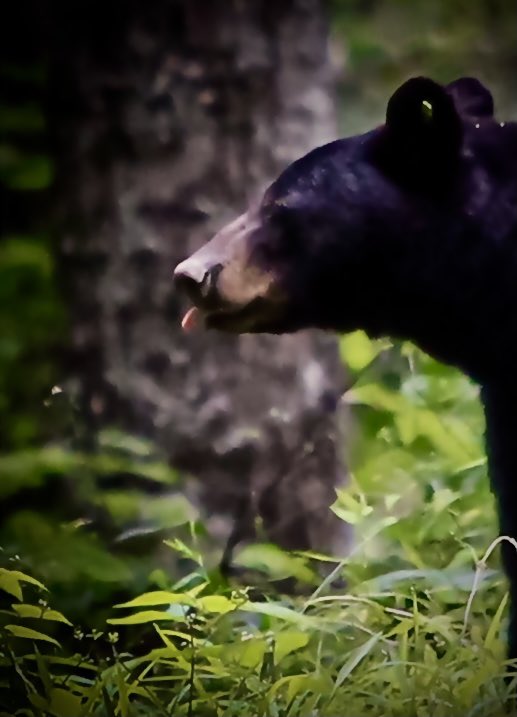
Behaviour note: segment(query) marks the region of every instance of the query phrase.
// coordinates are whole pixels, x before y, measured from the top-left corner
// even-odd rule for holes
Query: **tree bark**
[[[241,536],[253,534],[254,515],[262,518],[268,537],[286,548],[311,548],[345,553],[347,528],[329,509],[344,478],[341,395],[345,381],[334,336],[309,332],[283,337],[264,336],[182,335],[179,324],[185,306],[173,290],[171,269],[236,214],[292,160],[336,136],[333,78],[327,51],[327,30],[321,1],[315,0],[212,0],[156,0],[144,3],[139,0],[90,0],[65,4],[55,13],[51,106],[57,132],[57,187],[63,231],[61,245],[72,320],[70,369],[80,388],[82,404],[95,429],[111,423],[152,438],[164,448],[172,465],[197,477],[209,513],[228,512],[241,518]]]

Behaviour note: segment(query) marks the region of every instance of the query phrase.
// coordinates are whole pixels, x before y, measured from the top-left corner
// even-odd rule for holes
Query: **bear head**
[[[345,332],[361,328],[374,337],[383,335],[412,340],[437,358],[459,366],[476,378],[495,368],[487,344],[501,335],[501,320],[517,307],[517,124],[496,122],[491,93],[475,78],[461,78],[445,87],[423,76],[406,81],[388,101],[385,124],[364,134],[332,142],[293,162],[268,188],[257,204],[219,231],[213,239],[175,268],[176,286],[188,295],[194,306],[184,318],[184,329],[199,325],[232,333],[283,333],[311,327]]]

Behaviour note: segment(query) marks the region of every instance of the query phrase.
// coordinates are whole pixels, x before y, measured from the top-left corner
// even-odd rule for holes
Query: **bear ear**
[[[494,116],[494,101],[491,93],[480,81],[475,78],[469,77],[462,77],[447,85],[446,90],[452,97],[458,112],[465,117],[478,118],[484,117],[489,118]]]
[[[463,126],[452,97],[443,86],[426,77],[417,77],[409,80],[399,87],[388,102],[385,125],[379,138],[377,159],[382,170],[402,180],[406,179],[410,182],[426,184],[443,176],[458,160],[463,138]]]
[[[462,138],[462,124],[453,100],[444,87],[428,78],[418,77],[409,80],[399,87],[390,99],[388,103],[386,115],[386,125],[395,140],[403,141],[408,140],[414,145],[418,142],[434,144],[438,146],[442,141],[451,150],[455,145],[458,149]]]

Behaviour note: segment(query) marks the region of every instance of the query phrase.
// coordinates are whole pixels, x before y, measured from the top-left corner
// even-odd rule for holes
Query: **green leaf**
[[[367,405],[375,409],[393,413],[403,412],[407,410],[410,405],[404,397],[396,393],[385,388],[381,385],[376,383],[371,383],[353,388],[346,393],[347,402],[351,404],[356,404]]]
[[[198,605],[200,610],[211,613],[224,614],[235,610],[240,605],[222,595],[212,595],[199,598],[197,600]]]
[[[362,370],[370,364],[386,346],[385,342],[372,340],[362,331],[358,331],[343,335],[340,339],[340,352],[345,364],[353,371],[357,372]]]
[[[60,643],[53,638],[40,632],[34,630],[23,626],[15,625],[6,625],[4,628],[14,636],[20,638],[35,640],[45,641],[53,644],[60,647]]]
[[[502,627],[502,622],[509,596],[507,591],[503,596],[495,614],[491,620],[486,636],[484,644],[487,649],[494,651],[497,636]]]
[[[105,685],[102,685],[102,693],[103,701],[105,712],[109,717],[117,717],[114,705],[109,693]]]
[[[12,576],[17,580],[21,582],[26,582],[36,586],[41,589],[46,591],[47,589],[42,583],[31,576],[19,571],[15,570],[7,570],[3,568],[0,568],[0,580],[3,575],[8,574]]]
[[[309,635],[303,632],[285,631],[275,635],[275,643],[274,650],[275,664],[279,664],[286,656],[308,645],[309,639]]]
[[[52,621],[61,622],[71,626],[72,624],[69,620],[58,611],[46,609],[39,606],[27,604],[14,604],[12,607],[21,618],[34,618]]]
[[[304,614],[277,603],[270,602],[258,603],[248,601],[239,608],[244,611],[270,616],[281,620],[284,622],[294,623],[306,627],[314,627],[315,623],[314,619]]]
[[[43,685],[47,695],[50,694],[52,687],[52,678],[49,671],[46,659],[43,658],[36,645],[34,647],[35,657],[37,665],[38,674]]]
[[[324,694],[330,691],[329,680],[322,675],[306,674],[297,674],[282,677],[274,683],[268,692],[268,700],[272,701],[275,696],[285,687],[287,687],[286,694],[286,699],[289,704],[298,694],[302,694],[309,690],[320,694]]]
[[[47,708],[48,712],[56,717],[78,717],[81,713],[82,699],[68,690],[61,688],[54,688],[50,694],[50,702]]]
[[[0,589],[8,593],[19,600],[23,599],[22,589],[18,580],[14,576],[14,575],[6,571],[4,574],[0,574]]]
[[[337,490],[337,501],[330,507],[333,512],[344,520],[352,525],[356,525],[360,523],[373,512],[373,508],[367,504],[363,494],[354,495],[348,490]]]
[[[374,635],[359,647],[352,651],[348,659],[340,669],[336,678],[331,697],[332,698],[336,692],[336,691],[345,681],[364,658],[370,653],[381,637],[380,633]]]
[[[246,546],[236,554],[233,561],[235,565],[242,566],[254,570],[262,570],[269,576],[274,579],[281,579],[287,577],[294,577],[301,582],[312,582],[314,575],[303,559],[287,552],[274,545],[261,543]]]
[[[195,562],[199,565],[202,565],[203,562],[201,554],[185,544],[184,542],[178,539],[171,540],[165,540],[163,543],[184,557]]]
[[[147,610],[149,611],[144,611],[122,618],[115,618],[106,620],[109,624],[122,625],[132,625],[149,623],[159,621],[179,621],[184,620],[184,615],[175,615],[165,611]]]
[[[116,674],[116,679],[118,691],[118,710],[121,716],[122,717],[130,717],[130,707],[128,686],[125,681],[123,671],[121,665],[117,665]]]
[[[457,437],[451,432],[450,427],[446,426],[436,413],[425,409],[412,409],[408,408],[403,412],[399,413],[396,417],[396,424],[403,443],[408,446],[415,441],[417,437],[424,436],[442,453],[453,461],[453,465],[458,468],[476,457],[477,449],[475,453],[458,441]]]
[[[222,661],[230,666],[235,665],[248,669],[256,669],[262,664],[265,654],[268,649],[268,646],[264,638],[259,637],[245,639],[241,642],[237,642],[230,645],[218,646],[218,651]]]
[[[174,604],[180,603],[192,606],[196,606],[196,600],[185,593],[176,593],[162,590],[145,593],[125,603],[115,605],[114,608],[132,608]]]

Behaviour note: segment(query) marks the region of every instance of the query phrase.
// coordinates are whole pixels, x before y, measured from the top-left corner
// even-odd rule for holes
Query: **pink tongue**
[[[182,320],[181,326],[184,332],[190,332],[194,330],[199,326],[200,318],[200,310],[196,307],[192,307],[185,315]]]

